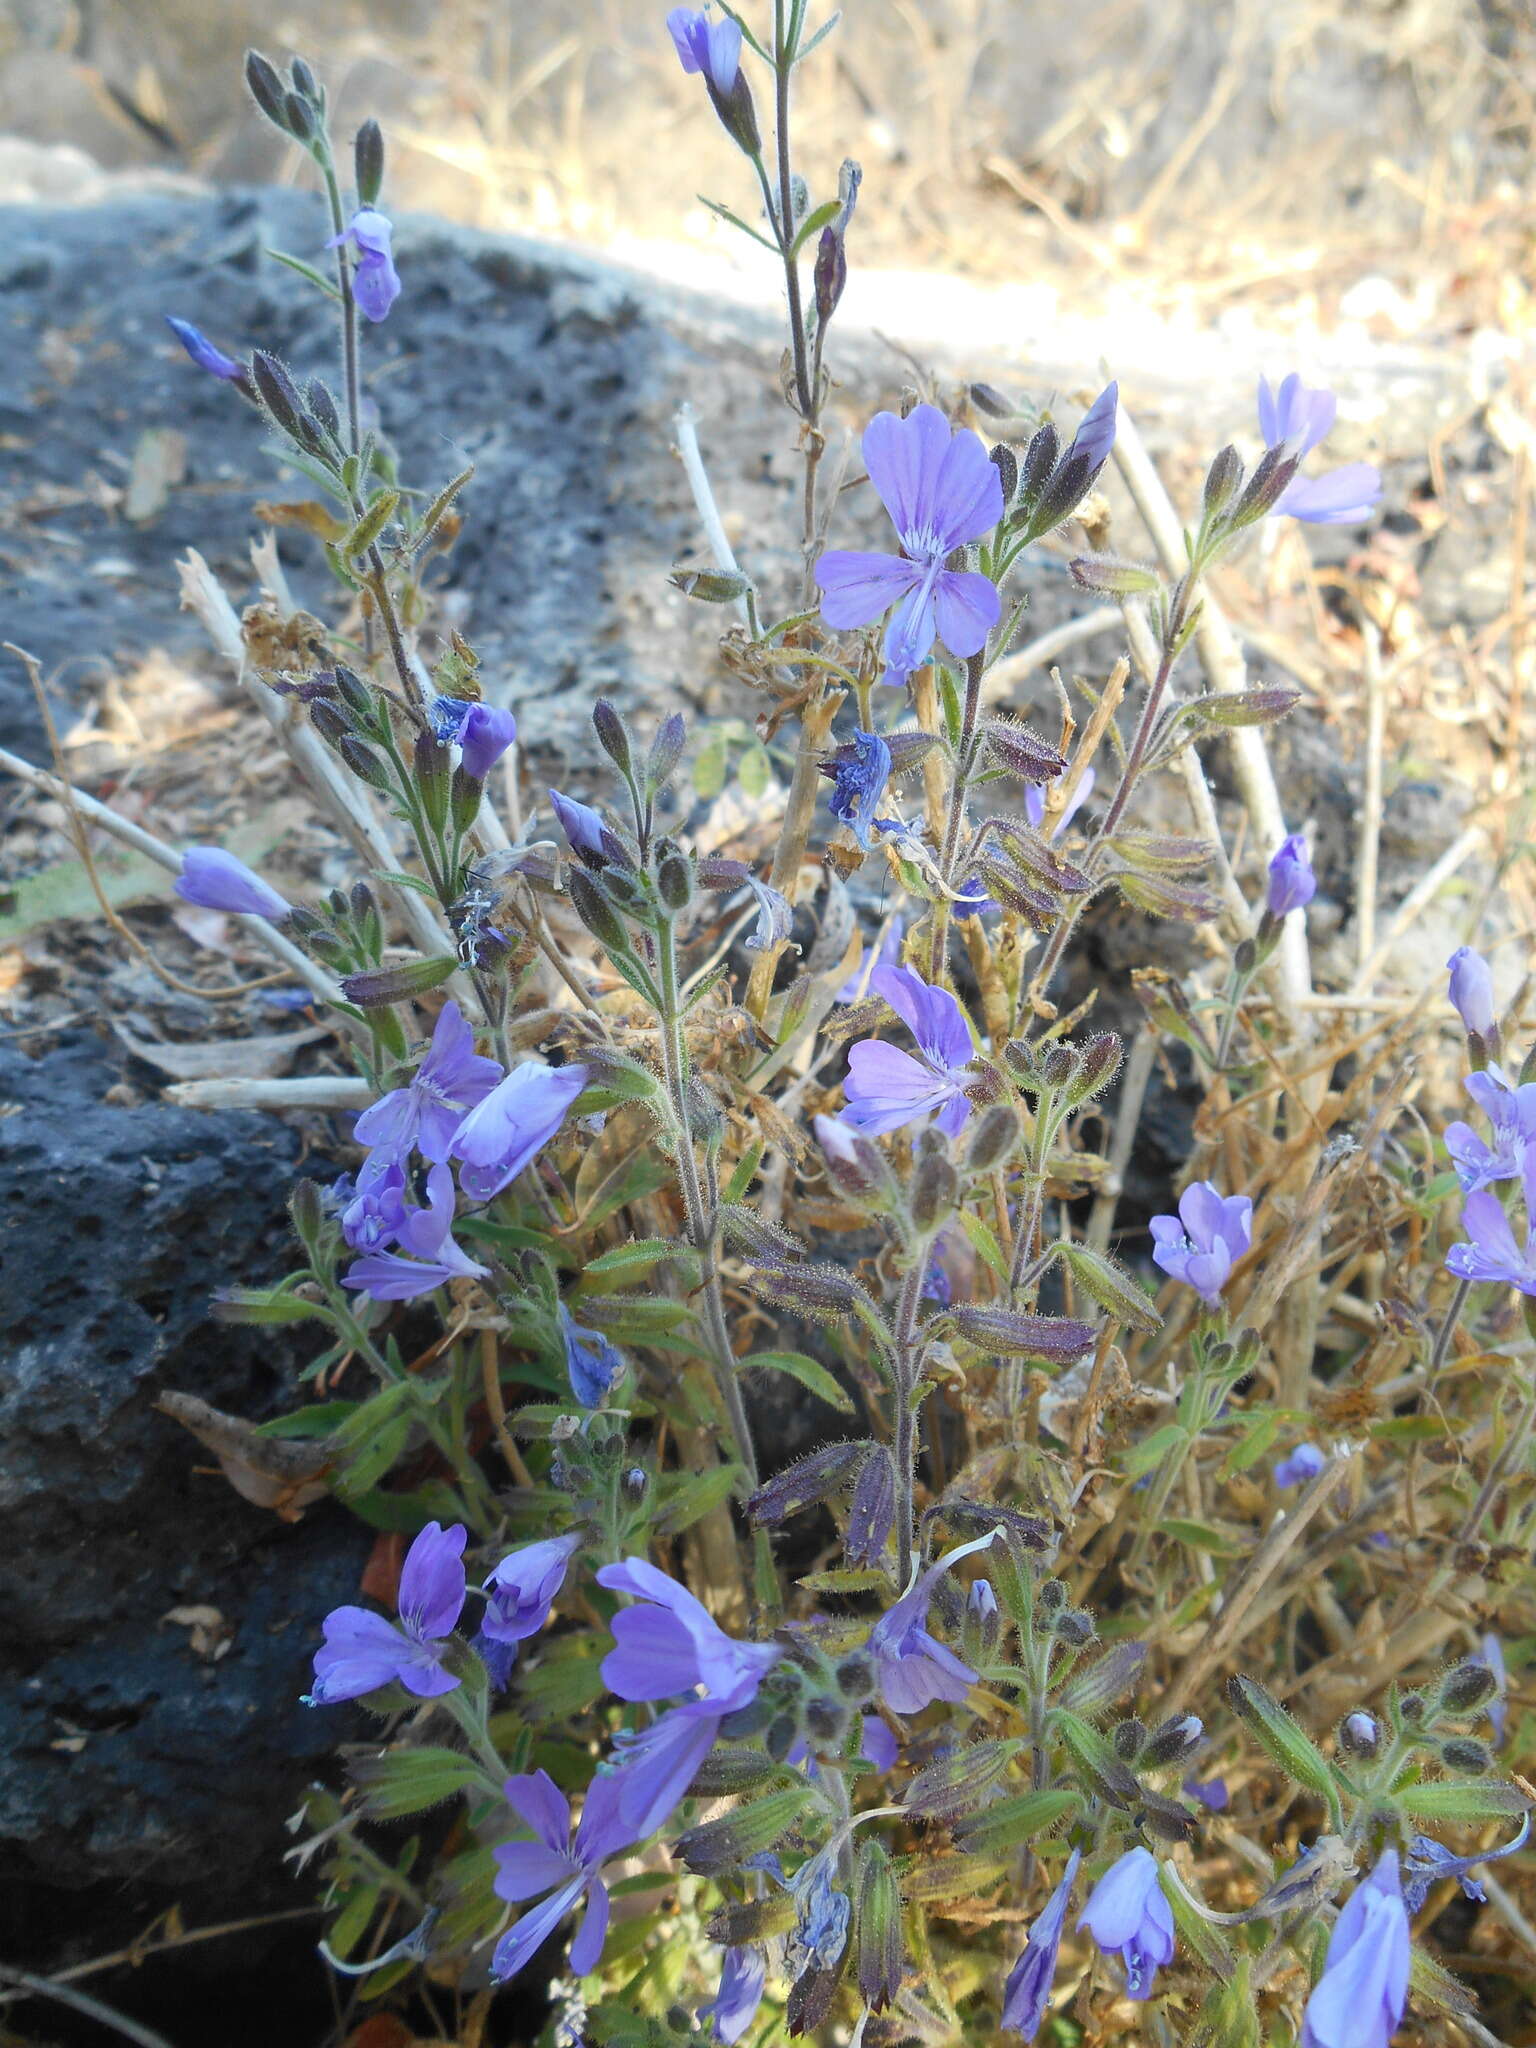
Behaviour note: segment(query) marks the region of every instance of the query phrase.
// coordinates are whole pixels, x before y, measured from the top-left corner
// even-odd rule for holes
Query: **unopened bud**
[[[996,1594],[989,1580],[983,1577],[973,1582],[968,1593],[966,1605],[966,1631],[968,1644],[973,1643],[983,1661],[990,1660],[996,1653],[1002,1634],[1002,1620]]]
[[[1453,1737],[1440,1743],[1440,1755],[1447,1768],[1470,1775],[1481,1775],[1492,1769],[1494,1761],[1493,1754],[1484,1743],[1469,1737]]]
[[[1067,1100],[1074,1107],[1102,1092],[1114,1078],[1123,1056],[1123,1041],[1116,1032],[1106,1031],[1094,1035],[1079,1045],[1080,1064],[1078,1073],[1068,1088]]]
[[[1145,566],[1107,555],[1092,554],[1074,557],[1069,565],[1071,575],[1080,588],[1100,594],[1121,597],[1147,594],[1157,589],[1159,581],[1156,572]]]
[[[786,1268],[764,1267],[753,1270],[749,1283],[762,1299],[814,1321],[837,1321],[852,1313],[859,1291],[849,1275],[830,1263]]]
[[[919,1161],[911,1187],[910,1212],[914,1226],[925,1237],[932,1236],[952,1214],[958,1201],[960,1189],[958,1175],[947,1158],[931,1154]]]
[[[834,1669],[834,1676],[842,1696],[852,1704],[860,1704],[872,1697],[875,1684],[874,1667],[871,1659],[861,1652],[855,1652],[841,1659]]]
[[[429,729],[418,734],[413,747],[413,782],[426,821],[434,834],[440,834],[447,820],[452,774],[451,748],[438,742]]]
[[[252,357],[252,375],[261,401],[276,424],[292,436],[298,436],[300,416],[304,409],[300,395],[287,371],[275,356],[265,350],[255,350]]]
[[[843,1194],[857,1201],[865,1201],[886,1189],[890,1175],[884,1159],[872,1142],[844,1122],[819,1113],[813,1120],[813,1129],[822,1151],[829,1177]]]
[[[308,1248],[318,1236],[323,1220],[323,1208],[320,1188],[316,1182],[306,1178],[296,1183],[289,1196],[289,1210],[296,1232]]]
[[[247,52],[245,60],[245,78],[247,86],[261,111],[276,126],[289,133],[285,104],[285,89],[277,69],[261,54],[253,50]]]
[[[1402,1697],[1399,1703],[1399,1713],[1403,1722],[1411,1727],[1423,1722],[1426,1710],[1426,1702],[1420,1694],[1410,1693]]]
[[[1070,1646],[1081,1647],[1090,1642],[1094,1635],[1094,1624],[1090,1614],[1080,1609],[1064,1609],[1055,1618],[1052,1624],[1052,1633]]]
[[[291,91],[284,95],[284,107],[285,125],[297,141],[308,143],[313,140],[317,130],[312,108],[301,94]]]
[[[632,766],[632,746],[627,726],[615,707],[607,699],[599,699],[594,706],[591,716],[594,730],[601,746],[623,775],[629,776]]]
[[[813,275],[813,291],[818,323],[824,328],[835,312],[845,289],[848,271],[844,238],[835,226],[828,226],[821,231]]]
[[[675,915],[689,908],[694,892],[694,876],[693,865],[683,850],[670,840],[663,840],[658,844],[656,874],[658,892],[666,909]]]
[[[767,1795],[735,1810],[732,1814],[685,1831],[673,1846],[678,1857],[699,1875],[713,1875],[741,1867],[748,1857],[771,1849],[792,1823],[807,1801],[807,1787],[800,1785]]]
[[[1145,1749],[1144,1762],[1148,1768],[1162,1768],[1181,1763],[1194,1754],[1206,1738],[1203,1723],[1195,1715],[1183,1715],[1162,1723],[1151,1735]]]
[[[639,1466],[631,1466],[626,1469],[621,1477],[621,1488],[625,1501],[631,1505],[637,1505],[645,1498],[649,1485],[649,1478],[645,1469]]]
[[[1203,512],[1207,521],[1219,518],[1241,488],[1244,474],[1244,466],[1235,448],[1227,444],[1213,459],[1205,480],[1203,496]]]
[[[824,1747],[839,1740],[847,1724],[847,1707],[842,1701],[825,1696],[815,1696],[806,1703],[804,1714],[806,1729]]]
[[[567,875],[567,892],[573,907],[585,926],[611,953],[626,954],[631,950],[628,935],[619,915],[585,870],[575,867]]]
[[[1016,1113],[1005,1104],[997,1104],[986,1110],[977,1120],[967,1150],[967,1168],[974,1172],[989,1172],[1001,1165],[1010,1157],[1018,1140],[1020,1127]]]
[[[1111,1732],[1111,1741],[1117,1755],[1128,1764],[1136,1764],[1150,1732],[1139,1718],[1132,1716],[1118,1723]]]
[[[845,1548],[850,1561],[859,1566],[877,1565],[884,1556],[894,1527],[896,1506],[896,1473],[890,1456],[883,1446],[877,1449],[860,1472],[851,1502]]]
[[[686,724],[680,714],[674,713],[664,719],[653,740],[647,762],[645,780],[647,791],[653,795],[669,780],[681,757],[686,740]]]
[[[1468,1659],[1450,1670],[1442,1680],[1439,1689],[1439,1702],[1444,1711],[1458,1716],[1472,1713],[1493,1697],[1499,1687],[1496,1676],[1489,1664],[1477,1659]]]
[[[779,1714],[769,1722],[764,1734],[764,1746],[767,1753],[775,1762],[782,1763],[796,1744],[800,1733],[798,1717],[790,1712]]]
[[[1362,1710],[1357,1710],[1345,1717],[1338,1731],[1338,1745],[1341,1752],[1350,1757],[1364,1761],[1372,1761],[1379,1755],[1382,1741],[1381,1725],[1374,1716]]]
[[[367,785],[383,792],[390,792],[393,788],[392,770],[382,757],[353,735],[347,735],[336,741],[337,752],[352,773]]]
[[[333,395],[321,378],[310,378],[306,385],[305,395],[308,411],[312,415],[328,438],[334,441],[339,437],[340,429],[339,415]]]
[[[382,188],[385,166],[385,146],[381,129],[377,121],[370,117],[359,128],[354,139],[354,179],[360,206],[370,209],[376,205]]]
[[[1057,1612],[1066,1604],[1068,1596],[1068,1588],[1062,1580],[1053,1578],[1044,1581],[1040,1586],[1037,1597],[1042,1610],[1049,1614]]]
[[[751,1520],[760,1525],[773,1525],[840,1490],[869,1455],[872,1447],[867,1440],[836,1442],[799,1459],[759,1487],[746,1504]]]
[[[1019,480],[1019,461],[1012,449],[1004,443],[998,443],[989,449],[989,459],[998,472],[1005,508],[1011,505],[1017,492]]]
[[[380,1007],[409,1000],[439,986],[451,976],[458,964],[454,955],[444,955],[367,971],[345,977],[340,985],[347,1000],[363,1008]]]

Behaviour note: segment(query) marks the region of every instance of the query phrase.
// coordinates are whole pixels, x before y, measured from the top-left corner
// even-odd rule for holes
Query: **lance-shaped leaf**
[[[1143,1291],[1121,1267],[1086,1244],[1064,1240],[1053,1246],[1054,1256],[1066,1265],[1085,1292],[1116,1321],[1151,1334],[1161,1327],[1162,1320]]]
[[[1091,1717],[1101,1714],[1131,1694],[1139,1684],[1148,1654],[1147,1646],[1134,1642],[1122,1642],[1114,1645],[1092,1664],[1076,1672],[1061,1689],[1056,1703],[1073,1714]]]
[[[1067,1366],[1091,1349],[1096,1337],[1093,1325],[1075,1319],[1043,1316],[991,1306],[961,1305],[940,1314],[928,1328],[934,1336],[962,1339],[981,1351],[999,1356],[1029,1358],[1051,1365]]]
[[[960,1748],[926,1766],[910,1781],[903,1804],[910,1814],[952,1822],[983,1804],[1023,1745],[1021,1739],[984,1740]]]
[[[879,2012],[894,1999],[900,1989],[905,1963],[900,1891],[888,1852],[880,1841],[868,1837],[861,1846],[854,1890],[857,1957],[856,1977],[861,1995],[870,2010]]]
[[[1063,1787],[1023,1793],[997,1802],[957,1822],[954,1831],[957,1848],[972,1854],[987,1854],[1014,1849],[1048,1833],[1082,1806],[1082,1796],[1076,1789]]]
[[[1289,714],[1301,700],[1302,692],[1289,686],[1267,686],[1250,690],[1216,693],[1191,700],[1180,708],[1177,716],[1195,724],[1224,728],[1267,725]]]
[[[783,1837],[810,1799],[811,1787],[804,1783],[769,1794],[736,1809],[733,1813],[685,1831],[673,1846],[678,1857],[699,1875],[715,1875],[741,1867],[747,1858],[768,1851]]]
[[[468,1756],[436,1746],[356,1755],[349,1760],[350,1775],[362,1794],[363,1808],[372,1819],[389,1820],[416,1813],[447,1801],[485,1778],[479,1766]]]
[[[1317,1747],[1274,1697],[1259,1682],[1239,1674],[1229,1677],[1224,1688],[1229,1704],[1246,1724],[1274,1763],[1297,1783],[1336,1802],[1337,1785],[1329,1765]]]
[[[1472,1783],[1435,1782],[1398,1787],[1392,1797],[1401,1810],[1416,1820],[1451,1825],[1496,1819],[1520,1818],[1531,1804],[1515,1785],[1500,1782]]]

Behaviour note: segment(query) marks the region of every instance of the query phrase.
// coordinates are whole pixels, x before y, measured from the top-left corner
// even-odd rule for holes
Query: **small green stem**
[[[350,262],[346,242],[342,239],[337,241],[334,253],[342,316],[342,349],[344,388],[348,430],[348,453],[356,454],[361,444],[360,427],[360,377],[357,317]],[[335,236],[344,237],[346,225],[339,186],[328,143],[319,165],[325,185]]]
[[[910,1579],[914,1552],[915,1421],[912,1400],[917,1374],[917,1319],[924,1273],[924,1254],[920,1247],[902,1285],[894,1334],[894,1398],[893,1431],[896,1480],[896,1530],[898,1546],[898,1583],[904,1590]]]

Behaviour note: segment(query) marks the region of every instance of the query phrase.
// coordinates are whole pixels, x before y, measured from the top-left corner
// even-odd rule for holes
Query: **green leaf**
[[[958,1213],[958,1219],[973,1249],[1006,1288],[1009,1281],[1009,1268],[996,1235],[990,1227],[980,1216],[962,1208]]]
[[[671,1184],[675,1178],[672,1166],[641,1147],[603,1185],[582,1217],[584,1228],[592,1231],[628,1204],[643,1202],[648,1196]]]
[[[770,762],[766,750],[759,744],[753,743],[743,753],[738,764],[738,782],[744,796],[754,801],[762,797],[768,788],[772,779]]]
[[[752,1354],[738,1363],[737,1372],[742,1375],[758,1371],[773,1371],[785,1373],[842,1414],[855,1413],[855,1403],[826,1367],[807,1355],[796,1351],[772,1351]]]
[[[672,1239],[654,1238],[630,1241],[606,1251],[586,1262],[582,1269],[582,1286],[594,1277],[629,1277],[651,1269],[664,1262],[673,1261],[697,1269],[698,1259],[692,1247]]]
[[[1201,1522],[1179,1518],[1166,1518],[1157,1525],[1160,1530],[1193,1549],[1224,1558],[1245,1555],[1247,1546]]]
[[[1337,1806],[1338,1796],[1336,1781],[1326,1759],[1278,1701],[1258,1682],[1239,1674],[1227,1679],[1225,1690],[1228,1701],[1273,1761],[1284,1772],[1296,1782],[1328,1799],[1332,1808]]]
[[[340,546],[345,556],[354,557],[365,555],[397,510],[400,500],[399,491],[385,490],[376,496]]]
[[[696,795],[703,801],[711,801],[724,787],[728,766],[728,743],[725,733],[717,727],[712,729],[695,757],[692,778]]]
[[[776,256],[780,254],[777,245],[748,224],[738,215],[726,206],[703,195],[696,195],[706,208],[738,229]]]
[[[1443,1418],[1432,1414],[1423,1414],[1388,1418],[1372,1424],[1368,1433],[1374,1440],[1390,1442],[1421,1442],[1441,1439],[1449,1433],[1447,1424]]]
[[[1228,1453],[1223,1463],[1222,1474],[1224,1478],[1252,1467],[1271,1449],[1281,1429],[1281,1417],[1277,1411],[1266,1409],[1256,1415],[1243,1418],[1240,1440]]]
[[[283,1290],[265,1290],[231,1287],[218,1291],[209,1306],[214,1320],[225,1324],[254,1325],[286,1324],[306,1320],[320,1320],[335,1324],[334,1314],[325,1304],[308,1300]]]
[[[830,199],[814,209],[802,223],[795,237],[791,253],[798,255],[809,239],[831,224],[841,211],[841,202],[837,199]]]
[[[1394,1793],[1395,1802],[1402,1810],[1415,1819],[1449,1823],[1470,1822],[1495,1818],[1520,1818],[1531,1803],[1515,1786],[1497,1781],[1460,1783],[1436,1782],[1402,1787]]]
[[[1082,1805],[1082,1795],[1071,1787],[1028,1792],[998,1801],[980,1813],[962,1820],[955,1829],[957,1846],[970,1853],[988,1854],[1029,1844],[1052,1829]]]
[[[583,1320],[619,1340],[640,1343],[674,1332],[692,1320],[692,1312],[686,1302],[648,1295],[613,1294],[583,1297]]]
[[[327,1435],[350,1417],[357,1407],[356,1401],[338,1401],[313,1403],[292,1413],[274,1418],[255,1427],[258,1434],[282,1440],[318,1438]]]
[[[414,538],[416,546],[421,546],[429,539],[461,490],[467,485],[474,475],[474,465],[471,464],[454,478],[435,498],[423,516]]]
[[[264,253],[304,278],[334,301],[340,303],[340,293],[335,284],[314,267],[298,258],[278,249],[269,246]]]
[[[1136,1778],[1105,1737],[1089,1723],[1057,1706],[1049,1716],[1064,1745],[1093,1790],[1109,1804],[1125,1811],[1138,1798],[1139,1788]]]
[[[891,1585],[888,1575],[881,1570],[870,1568],[839,1568],[808,1573],[796,1581],[799,1586],[809,1591],[851,1594],[886,1589]]]
[[[529,1719],[542,1723],[568,1723],[595,1703],[605,1691],[600,1668],[606,1648],[575,1637],[573,1647],[555,1646],[535,1664],[519,1666],[516,1688]]]
[[[729,1205],[741,1202],[759,1168],[765,1148],[763,1140],[754,1140],[733,1170],[723,1197],[724,1204]]]
[[[1122,1455],[1121,1468],[1126,1478],[1135,1480],[1162,1463],[1164,1459],[1187,1441],[1187,1432],[1178,1423],[1170,1423],[1163,1426]]]
[[[663,1481],[661,1503],[653,1519],[653,1528],[658,1534],[675,1535],[692,1526],[726,1500],[742,1485],[744,1476],[737,1465],[732,1464]]]
[[[483,1774],[471,1757],[441,1747],[426,1747],[385,1751],[376,1757],[366,1757],[353,1769],[369,1815],[378,1819],[393,1819],[434,1807],[482,1780]]]

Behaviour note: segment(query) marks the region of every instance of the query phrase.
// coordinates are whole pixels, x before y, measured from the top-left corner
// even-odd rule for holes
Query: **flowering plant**
[[[312,157],[330,206],[332,279],[292,259],[338,307],[342,390],[258,347],[241,361],[172,317],[191,362],[261,412],[283,455],[332,505],[328,563],[348,608],[329,643],[249,637],[254,689],[363,864],[352,890],[297,904],[217,847],[186,851],[178,893],[246,920],[330,1006],[360,1079],[351,1171],[293,1194],[300,1264],[272,1289],[223,1292],[224,1319],[314,1324],[313,1400],[278,1428],[316,1451],[311,1473],[405,1549],[392,1615],[349,1604],[324,1617],[307,1697],[318,1712],[362,1700],[378,1732],[348,1756],[348,1787],[306,1796],[302,1856],[326,1861],[330,1963],[380,1997],[424,1965],[468,1996],[564,1957],[553,2039],[594,2045],[819,2036],[864,2042],[1119,2039],[1124,2000],[1189,2017],[1191,2044],[1254,2045],[1277,2013],[1312,2048],[1384,2048],[1410,2003],[1483,2041],[1472,1997],[1409,1933],[1425,1897],[1525,1843],[1526,1791],[1497,1768],[1510,1697],[1485,1566],[1530,1555],[1536,1381],[1509,1343],[1508,1290],[1536,1300],[1536,1084],[1507,1072],[1488,966],[1464,948],[1450,970],[1481,1118],[1446,1130],[1466,1237],[1378,1313],[1398,1352],[1394,1394],[1346,1400],[1319,1338],[1319,1289],[1357,1271],[1345,1203],[1366,1188],[1383,1244],[1439,1227],[1438,1160],[1385,1137],[1396,1100],[1362,1093],[1368,1140],[1336,1142],[1341,1094],[1317,1090],[1304,925],[1318,883],[1304,834],[1287,831],[1261,736],[1298,698],[1223,667],[1211,572],[1265,520],[1364,521],[1381,488],[1366,466],[1298,473],[1335,418],[1332,394],[1259,382],[1261,453],[1217,452],[1182,547],[1158,570],[1112,552],[1101,479],[1114,455],[1149,489],[1116,384],[1028,420],[984,386],[950,408],[919,392],[863,421],[857,443],[885,546],[851,548],[826,347],[846,286],[860,172],[815,204],[791,156],[792,75],[814,50],[802,0],[776,0],[770,34],[735,14],[673,9],[666,29],[758,183],[758,226],[717,208],[770,254],[785,287],[785,390],[803,474],[798,576],[758,579],[727,546],[695,441],[685,451],[714,562],[675,581],[739,615],[722,647],[787,770],[776,836],[727,854],[684,778],[690,735],[670,710],[647,738],[606,701],[590,711],[605,770],[582,795],[529,787],[512,713],[456,633],[427,661],[420,565],[455,522],[472,473],[409,487],[364,395],[361,338],[411,287],[395,266],[378,126],[358,132],[348,210],[323,90],[307,65],[247,60],[256,105]],[[1299,1717],[1255,1674],[1261,1628],[1347,1558],[1332,1610],[1377,1613],[1393,1464],[1443,1426],[1456,1333],[1475,1314],[1512,1379],[1512,1415],[1418,1506],[1414,1607],[1448,1616],[1439,1632],[1387,1634],[1378,1665],[1345,1657]],[[1047,542],[1122,613],[1129,656],[1039,730],[1000,705],[994,680],[1024,617],[1020,562]],[[1217,967],[1138,975],[1135,1048],[1065,1000],[1074,945],[1105,904],[1208,931]],[[1206,1107],[1177,1207],[1108,1245],[1150,1070],[1175,1048]],[[1227,853],[1198,750],[1229,741],[1269,865],[1251,900]],[[1184,778],[1194,830],[1136,822],[1164,770]],[[1202,1848],[1240,1796],[1248,1874],[1224,1878]],[[449,1802],[453,1824],[397,1855],[377,1830]],[[874,930],[865,871],[901,897]],[[753,77],[775,109],[765,144]]]

